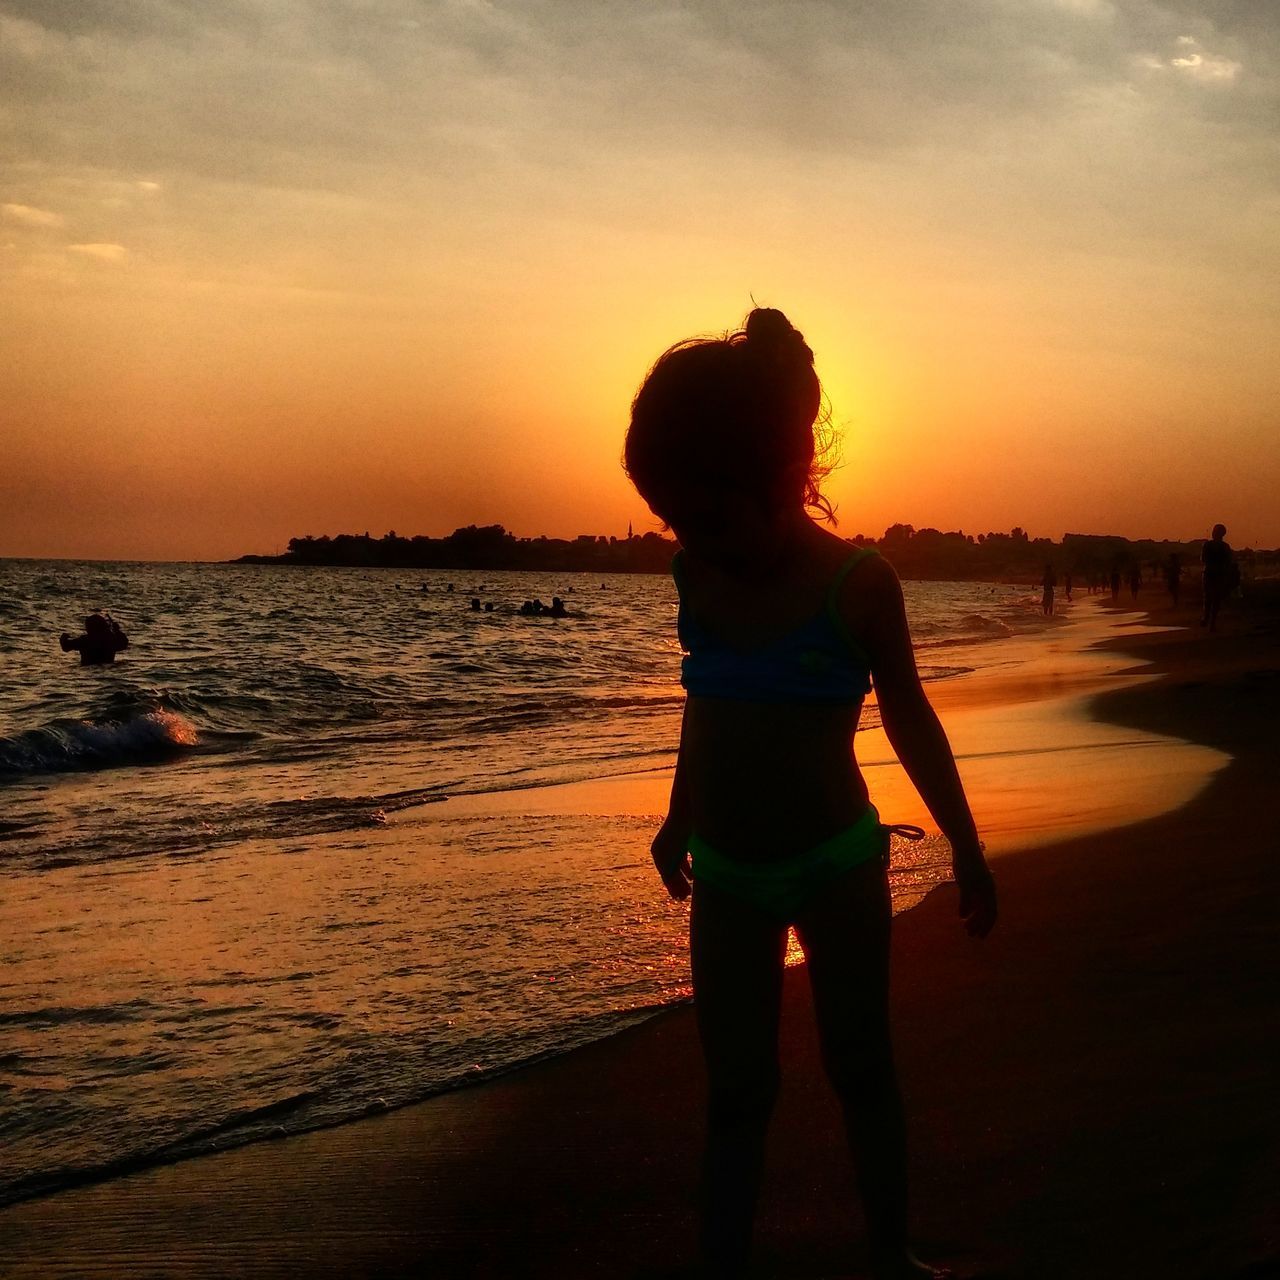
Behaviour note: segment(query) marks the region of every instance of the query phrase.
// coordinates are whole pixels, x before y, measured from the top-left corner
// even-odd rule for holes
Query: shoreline
[[[646,845],[666,805],[671,771],[665,768],[441,797],[379,815],[378,823],[316,834],[237,837],[208,856],[65,865],[13,883],[0,908],[0,933],[50,941],[18,949],[7,1006],[19,1014],[34,1001],[60,1006],[68,992],[109,1016],[142,994],[164,1011],[81,1049],[154,1062],[158,1036],[162,1073],[119,1091],[118,1120],[94,1097],[102,1121],[83,1128],[44,1123],[58,1096],[24,1090],[24,1077],[14,1078],[16,1115],[30,1102],[30,1120],[9,1148],[10,1168],[0,1203],[15,1203],[279,1135],[307,1132],[402,1107],[554,1056],[689,996],[684,912],[654,892]],[[1039,637],[976,641],[952,691],[962,706],[1059,699],[1066,681],[1060,661],[1051,688],[1029,673],[1043,653]],[[255,1008],[230,1052],[237,1052],[254,1026],[295,1027],[278,1056],[297,1065],[253,1078],[246,1060],[210,1061],[220,1048],[199,1033],[210,1005],[235,1002],[256,983]],[[949,853],[937,835],[918,845],[895,844],[894,909],[907,909],[945,876]],[[512,911],[513,929],[482,952],[461,943],[485,896],[471,886],[502,881],[530,892]],[[876,729],[874,707],[857,747],[877,775],[877,796],[917,801]],[[416,1043],[427,1047],[398,1072],[391,1061],[369,1061],[364,1048],[374,1037],[404,1034],[394,1006],[415,998]],[[507,955],[503,937],[531,938],[519,922],[547,918],[549,892],[566,901],[549,944],[531,964],[528,945]],[[1078,680],[1100,678],[1077,637],[1067,646]],[[30,1029],[11,1040],[36,1052],[63,1039]],[[541,993],[511,975],[509,961],[557,984]],[[182,1027],[188,995],[199,996],[200,1010]],[[93,923],[67,933],[88,902]],[[263,938],[273,958],[255,956],[254,939]],[[497,1022],[498,1004],[522,1011]],[[332,1032],[296,1030],[314,1019]],[[1060,718],[1050,708],[1043,723],[1051,733]],[[149,1115],[151,1123],[131,1128],[134,1113]],[[195,1080],[194,1096],[170,1091]],[[353,1075],[342,1067],[363,1056]]]
[[[700,1118],[690,1009],[679,1005],[609,1038],[495,1079],[376,1117],[158,1168],[0,1209],[0,1241],[15,1276],[136,1274],[355,1275],[675,1275],[690,1234],[690,1176]],[[915,1148],[929,1149],[917,1178],[918,1217],[934,1247],[970,1243],[972,1258],[1003,1254],[993,1275],[1227,1275],[1228,1271],[1141,1270],[1153,1243],[1112,1218],[1111,1255],[1102,1265],[1033,1250],[1036,1240],[1080,1253],[1081,1225],[1063,1212],[1051,1222],[997,1192],[1044,1181],[1047,1168],[1008,1132],[991,1131],[991,1087],[972,1060],[943,1080],[929,1066],[942,1054],[950,1060],[984,1036],[1002,1047],[1000,1097],[1017,1100],[1024,1119],[1060,1121],[1052,1131],[1074,1156],[1072,1189],[1084,1213],[1098,1211],[1081,1182],[1094,1134],[1075,1079],[1057,1079],[1058,1097],[1040,1097],[1048,1066],[1044,1041],[1070,1045],[1096,1088],[1135,1077],[1104,1070],[1107,1045],[1086,1044],[1090,1030],[1118,1028],[1125,989],[1113,976],[1146,971],[1116,962],[1158,949],[1167,980],[1190,930],[1256,996],[1269,954],[1248,970],[1224,961],[1230,943],[1178,911],[1177,876],[1161,877],[1161,851],[1204,894],[1191,837],[1210,838],[1221,821],[1222,797],[1262,783],[1267,753],[1257,733],[1277,701],[1274,681],[1247,675],[1276,661],[1274,638],[1218,636],[1233,646],[1232,660],[1207,637],[1160,633],[1114,639],[1109,649],[1157,663],[1127,673],[1152,677],[1094,697],[1094,708],[1125,727],[1185,732],[1232,756],[1186,805],[1127,826],[1024,851],[1014,835],[998,859],[1005,916],[982,948],[965,948],[944,887],[895,920],[895,1014]],[[809,1029],[801,970],[788,970],[783,1034],[788,1060],[759,1241],[769,1275],[819,1275],[788,1266],[828,1266],[857,1243],[846,1207],[850,1187]],[[1218,893],[1216,921],[1262,923],[1262,872],[1274,877],[1275,836],[1261,830],[1244,846],[1251,859]],[[1044,1027],[1046,985],[1061,989],[1084,977],[1072,1025]],[[1073,901],[1099,914],[1083,960],[1058,918]],[[1239,1264],[1277,1253],[1259,1212],[1239,1248]],[[648,1112],[668,1117],[678,1132],[658,1136],[650,1119],[616,1103],[654,1093]],[[1035,900],[1057,951],[1010,907]],[[996,996],[959,1014],[938,993],[973,997],[998,984]],[[630,1241],[636,1266],[620,1271],[604,1236]],[[1113,890],[1102,904],[1085,894],[1072,874],[1085,872]],[[1218,694],[1247,685],[1250,697],[1224,721]],[[1010,1039],[1009,1008],[1040,1030],[1028,1043]],[[954,1176],[975,1169],[991,1180],[954,1198]],[[1238,1008],[1228,1009],[1237,1043],[1259,1043]],[[1237,1067],[1235,1085],[1266,1115],[1250,1077]],[[1111,1098],[1099,1103],[1117,1127],[1132,1118]],[[1186,1234],[1196,1215],[1188,1209],[1164,1226]],[[1202,1014],[1221,1029],[1223,1011],[1202,999]],[[1233,940],[1261,947],[1265,933],[1256,927]],[[632,1198],[624,1211],[608,1192],[621,1184]],[[1245,824],[1263,816],[1232,803]],[[1145,926],[1135,951],[1132,916]],[[685,1079],[671,1079],[670,1062],[679,1061]],[[1182,1100],[1167,1083],[1163,1101]]]

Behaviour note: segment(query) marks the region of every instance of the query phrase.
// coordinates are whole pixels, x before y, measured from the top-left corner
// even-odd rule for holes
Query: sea
[[[0,560],[0,1205],[160,1162],[348,1120],[480,1080],[609,1034],[689,997],[686,908],[665,898],[646,853],[662,814],[620,815],[605,805],[549,803],[559,787],[668,770],[674,759],[682,702],[673,586],[667,577],[240,565]],[[1002,640],[1052,627],[1028,586],[912,581],[903,588],[923,677],[936,682],[1004,661]],[[83,668],[57,641],[94,609],[110,609],[132,641],[112,666]],[[945,874],[946,852],[936,840],[895,852],[894,904],[902,909]],[[566,618],[521,615],[523,600],[565,600]]]

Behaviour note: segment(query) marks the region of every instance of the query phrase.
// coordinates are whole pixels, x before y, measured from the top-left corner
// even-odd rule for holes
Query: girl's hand
[[[960,893],[958,913],[965,923],[968,935],[985,938],[996,922],[997,908],[995,881],[979,847],[971,851],[956,852],[953,858],[953,872]]]
[[[654,863],[670,896],[677,901],[688,897],[691,891],[692,872],[691,861],[687,852],[688,831],[669,818],[659,830],[651,845],[651,852]]]

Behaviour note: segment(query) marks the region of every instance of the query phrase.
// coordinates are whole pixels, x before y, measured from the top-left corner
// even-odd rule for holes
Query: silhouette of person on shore
[[[1141,566],[1136,563],[1131,566],[1129,577],[1129,583],[1131,594],[1131,599],[1136,601],[1138,598],[1142,580],[1141,573]]]
[[[891,1050],[888,1008],[890,901],[887,873],[890,828],[881,823],[851,749],[864,698],[874,682],[885,732],[951,845],[961,913],[970,935],[985,937],[996,921],[996,891],[947,740],[919,682],[898,576],[873,548],[852,548],[808,514],[833,515],[818,486],[827,469],[815,455],[814,430],[822,399],[810,349],[780,311],[759,308],[728,338],[680,342],[659,358],[634,399],[623,465],[640,495],[682,544],[671,565],[680,599],[678,623],[687,698],[668,815],[651,846],[655,866],[672,899],[692,898],[690,941],[695,1010],[708,1079],[707,1139],[701,1180],[699,1242],[708,1276],[746,1275],[769,1120],[778,1087],[777,1032],[788,925],[794,925],[805,954],[828,1075],[841,1101],[858,1174],[875,1280],[949,1276],[916,1260],[908,1245],[905,1121]]]
[[[1042,611],[1045,616],[1052,616],[1054,612],[1054,594],[1057,581],[1056,573],[1051,563],[1046,563],[1042,583],[1043,590],[1042,599]]]
[[[1171,604],[1174,609],[1179,608],[1181,582],[1183,571],[1180,554],[1170,553],[1165,571],[1165,577],[1167,588],[1171,598]]]
[[[1234,552],[1225,540],[1226,526],[1220,523],[1213,526],[1211,539],[1202,544],[1201,557],[1203,572],[1203,594],[1204,610],[1200,625],[1214,631],[1220,607],[1236,584]]]
[[[1118,567],[1112,570],[1110,577],[1110,583],[1111,595],[1113,602],[1118,601],[1121,585],[1121,574]]]
[[[1072,573],[1069,571],[1064,572],[1063,582],[1065,599],[1070,603],[1072,599],[1073,584]]]
[[[60,635],[60,646],[64,652],[79,651],[81,665],[100,665],[114,662],[116,654],[127,648],[130,643],[119,623],[108,613],[96,612],[84,617],[84,633],[76,638],[65,632]]]

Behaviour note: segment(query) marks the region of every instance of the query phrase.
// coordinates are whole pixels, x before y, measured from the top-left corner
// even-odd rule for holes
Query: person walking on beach
[[[1072,573],[1069,571],[1065,571],[1063,581],[1065,598],[1068,603],[1072,602],[1073,582]]]
[[[1119,568],[1117,567],[1112,570],[1110,577],[1110,585],[1111,595],[1113,602],[1118,601],[1121,585],[1121,574]]]
[[[1046,616],[1052,616],[1054,612],[1054,596],[1057,579],[1052,563],[1046,563],[1042,583],[1043,592],[1042,597],[1042,613]]]
[[[1141,567],[1139,562],[1135,562],[1130,566],[1129,579],[1129,583],[1131,594],[1131,599],[1135,601],[1138,599],[1142,581]]]
[[[1235,566],[1233,550],[1225,540],[1226,526],[1220,523],[1213,526],[1211,539],[1203,544],[1201,554],[1203,570],[1203,593],[1204,609],[1201,624],[1211,631],[1215,630],[1218,613],[1222,603],[1235,585]]]
[[[708,1076],[708,1119],[700,1198],[700,1249],[709,1275],[736,1278],[747,1271],[768,1124],[778,1088],[778,1024],[788,926],[793,924],[805,953],[826,1068],[844,1111],[847,1138],[855,1158],[875,1280],[949,1276],[917,1259],[909,1247],[905,1121],[891,1050],[888,1010],[890,899],[887,872],[890,828],[881,823],[854,756],[854,732],[873,679],[885,733],[951,845],[960,916],[970,935],[985,938],[997,920],[996,891],[947,739],[919,681],[898,576],[873,548],[854,548],[815,522],[809,511],[835,518],[818,485],[825,472],[814,446],[822,395],[809,346],[779,310],[754,309],[742,329],[723,338],[680,342],[659,358],[634,398],[623,463],[639,494],[681,542],[671,567],[680,598],[678,621],[686,702],[669,812],[652,844],[653,861],[672,899],[692,898],[690,942],[695,1011]]]

